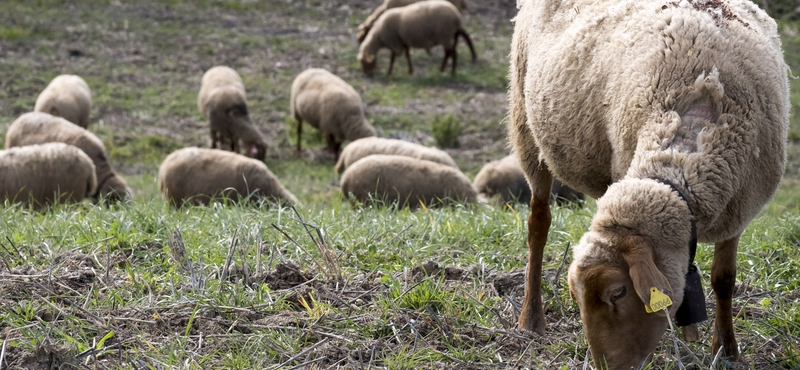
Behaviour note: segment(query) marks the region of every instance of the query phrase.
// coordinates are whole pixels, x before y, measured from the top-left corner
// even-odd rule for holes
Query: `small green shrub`
[[[462,131],[463,127],[462,123],[456,119],[457,118],[451,113],[443,117],[435,117],[432,123],[432,133],[437,145],[443,148],[453,147],[457,146],[458,138]]]

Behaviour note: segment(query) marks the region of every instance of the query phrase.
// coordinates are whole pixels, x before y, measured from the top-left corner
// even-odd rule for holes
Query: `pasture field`
[[[294,76],[308,67],[324,67],[352,84],[365,100],[368,117],[381,135],[435,145],[433,122],[459,122],[462,130],[455,145],[446,149],[471,179],[486,161],[504,157],[508,53],[516,0],[473,0],[464,20],[480,59],[473,65],[462,41],[457,76],[437,72],[443,50],[412,50],[415,74],[409,77],[402,57],[387,78],[388,52],[379,53],[379,73],[367,79],[357,60],[356,28],[379,2],[375,0],[0,0],[0,140],[15,117],[32,110],[37,94],[59,73],[83,75],[94,93],[89,128],[105,142],[112,164],[137,192],[133,202],[107,207],[86,203],[35,213],[14,205],[0,210],[0,369],[220,369],[576,369],[590,362],[576,304],[570,299],[565,279],[572,248],[589,225],[595,206],[555,207],[545,262],[546,337],[515,329],[523,291],[527,205],[505,208],[481,205],[412,211],[354,207],[342,199],[331,155],[323,150],[325,139],[312,128],[304,130],[302,154],[295,154],[296,125],[289,115],[289,91]],[[187,146],[208,146],[208,129],[195,105],[203,72],[214,65],[227,65],[239,71],[247,88],[251,118],[271,143],[265,163],[303,203],[296,210],[222,205],[170,210],[159,196],[155,177],[159,163],[172,151]],[[800,369],[800,80],[791,79],[793,107],[786,174],[777,196],[748,227],[741,241],[734,303],[735,323],[742,355],[753,369]],[[666,334],[647,369],[678,369],[677,358],[691,369],[727,368],[710,353],[711,324],[700,325],[701,342],[677,344],[681,354],[674,354],[673,335]],[[787,19],[780,22],[787,60],[795,76],[800,75],[800,23]],[[708,283],[713,246],[701,245],[697,257],[707,293],[707,307],[713,320],[714,298]]]

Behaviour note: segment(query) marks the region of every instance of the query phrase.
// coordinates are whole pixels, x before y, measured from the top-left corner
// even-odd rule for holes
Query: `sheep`
[[[200,91],[198,97],[198,109],[209,122],[211,142],[211,148],[222,147],[224,142],[230,142],[232,152],[239,153],[239,140],[243,144],[245,153],[248,157],[265,160],[267,146],[266,141],[259,131],[252,124],[249,116],[244,85],[237,72],[227,66],[217,66],[206,71],[202,78]]]
[[[301,143],[302,125],[304,120],[325,134],[329,149],[334,153],[334,161],[338,160],[342,140],[353,140],[377,135],[374,127],[368,123],[364,114],[362,99],[353,87],[337,76],[323,69],[311,68],[300,73],[293,82],[291,92],[290,103],[291,115],[297,122],[297,152],[301,152]]]
[[[402,140],[371,137],[356,140],[347,145],[342,152],[335,166],[336,172],[340,174],[355,162],[367,156],[375,154],[381,154],[400,155],[435,162],[458,169],[457,165],[450,155],[441,150]]]
[[[543,333],[544,321],[541,292],[541,261],[551,219],[547,200],[552,176],[598,200],[591,226],[576,248],[568,276],[570,291],[578,305],[595,364],[605,363],[611,369],[638,367],[654,349],[667,324],[666,312],[646,313],[645,304],[651,303],[651,287],[664,292],[674,303],[667,309],[672,316],[683,302],[687,271],[692,260],[692,240],[716,244],[710,279],[717,301],[711,348],[736,361],[739,356],[732,323],[731,302],[735,280],[737,243],[744,228],[774,194],[784,169],[789,107],[788,78],[775,21],[749,0],[730,0],[722,2],[637,0],[612,3],[578,0],[560,8],[559,0],[524,1],[516,19],[511,51],[508,134],[533,191],[528,226],[529,261],[519,327]]]
[[[398,155],[375,154],[360,159],[347,168],[341,176],[340,185],[344,196],[350,199],[351,196],[362,203],[370,203],[375,200],[413,209],[423,204],[428,206],[457,203],[474,203],[477,197],[477,193],[467,177],[456,168],[429,161]]]
[[[121,177],[117,175],[109,163],[102,141],[92,133],[85,129],[75,125],[60,117],[56,117],[47,113],[37,112],[31,112],[22,115],[13,122],[6,133],[5,144],[6,149],[14,147],[52,142],[61,142],[78,147],[92,159],[95,167],[98,186],[95,192],[90,195],[94,198],[99,198],[114,202],[132,198],[134,192]]]
[[[253,201],[267,199],[289,205],[299,204],[297,198],[285,188],[263,162],[236,153],[220,150],[191,147],[178,150],[166,157],[159,169],[160,191],[173,207],[179,207],[185,204],[207,205],[217,196],[226,197],[235,202],[238,195],[249,196],[248,200]]]
[[[358,58],[365,73],[371,75],[376,67],[376,54],[382,48],[388,48],[391,52],[390,62],[387,75],[391,75],[395,58],[399,53],[405,53],[409,69],[409,74],[413,74],[413,67],[410,59],[409,48],[429,48],[439,45],[444,47],[445,55],[439,70],[444,71],[448,59],[452,58],[452,66],[451,75],[455,74],[457,62],[456,44],[458,35],[464,38],[470,48],[473,64],[477,58],[470,36],[462,27],[462,18],[457,8],[445,0],[428,0],[419,2],[406,6],[387,10],[376,22],[359,49]]]
[[[62,143],[46,143],[48,144],[26,146],[0,151],[0,171],[3,175],[0,179],[0,204],[7,202],[23,204],[37,210],[41,209],[48,205],[80,202],[84,198],[95,191],[97,184],[94,165],[89,157],[79,149],[73,146]]]
[[[358,28],[357,39],[360,45],[364,40],[376,21],[386,10],[405,6],[424,0],[385,0],[381,5],[376,8],[373,12]],[[468,8],[468,4],[466,0],[447,0],[455,6],[458,10],[462,12]]]
[[[91,91],[88,85],[80,76],[74,75],[59,75],[51,81],[48,85],[39,95],[35,103],[34,111],[47,113],[64,118],[70,122],[84,128],[88,127],[88,120],[90,112],[92,100]]]
[[[516,202],[528,204],[531,198],[531,190],[515,155],[509,155],[499,160],[492,161],[483,166],[474,179],[473,183],[481,199],[492,199],[499,203],[505,204]],[[561,183],[558,179],[554,179],[551,191],[551,203],[555,202],[560,205],[565,205],[582,201],[585,198],[583,194]]]

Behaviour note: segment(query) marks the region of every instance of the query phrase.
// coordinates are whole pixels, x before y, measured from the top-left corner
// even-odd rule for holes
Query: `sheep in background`
[[[498,203],[509,203],[516,202],[530,204],[531,190],[515,155],[510,155],[498,160],[492,161],[483,166],[474,179],[473,183],[481,198],[491,199]],[[558,179],[554,179],[551,191],[551,201],[563,205],[584,200],[583,194],[561,183]]]
[[[200,91],[198,97],[198,109],[209,120],[211,143],[211,148],[223,147],[224,143],[229,142],[233,152],[240,153],[239,142],[244,146],[244,154],[249,157],[264,160],[267,146],[266,141],[259,131],[252,124],[249,116],[244,85],[237,72],[227,66],[217,66],[206,71],[202,78]]]
[[[362,99],[353,87],[337,76],[323,69],[311,68],[300,73],[295,79],[292,85],[290,102],[291,116],[297,120],[297,152],[301,152],[301,138],[303,121],[307,121],[310,125],[325,133],[328,144],[328,149],[332,151],[336,161],[339,155],[342,140],[353,140],[376,135],[375,129],[366,119],[364,112]]]
[[[238,196],[248,197],[251,202],[266,199],[286,205],[294,205],[298,203],[296,197],[285,188],[263,162],[234,153],[215,149],[204,149],[191,147],[179,150],[172,153],[164,160],[159,169],[160,192],[175,208],[187,203],[198,205],[207,205],[216,197],[225,197],[235,202]]]
[[[91,194],[92,197],[116,201],[132,198],[133,192],[124,179],[117,175],[109,163],[102,141],[89,131],[73,124],[62,118],[39,112],[30,112],[23,115],[13,122],[6,133],[5,144],[6,149],[15,147],[53,142],[61,142],[78,147],[92,159],[95,167],[98,184],[97,191]]]
[[[435,162],[458,169],[457,165],[449,154],[441,150],[402,140],[373,137],[369,137],[356,140],[347,145],[342,152],[336,164],[335,168],[336,172],[340,174],[353,163],[367,156],[375,154],[379,154],[400,155]]]
[[[402,208],[407,206],[413,209],[423,204],[427,206],[458,203],[471,203],[476,200],[477,194],[468,178],[456,168],[429,161],[404,156],[375,154],[360,159],[347,168],[341,176],[340,183],[344,196],[348,198],[353,197],[363,203],[369,203],[375,200],[384,202],[388,205],[395,204]]]
[[[368,18],[358,28],[357,38],[360,45],[363,42],[377,20],[386,10],[405,6],[424,0],[385,0],[382,4],[378,6]],[[466,0],[447,0],[455,6],[458,10],[462,12],[468,8],[468,4]]]
[[[359,50],[358,58],[365,73],[372,74],[377,65],[376,60],[377,52],[382,48],[388,48],[391,52],[389,69],[387,75],[391,74],[396,56],[401,53],[405,53],[409,68],[409,74],[413,73],[413,67],[410,59],[409,48],[423,48],[427,49],[441,44],[446,52],[439,71],[444,71],[448,59],[453,58],[451,74],[455,74],[457,62],[456,44],[458,35],[463,37],[467,43],[472,54],[472,61],[476,62],[476,54],[470,37],[462,27],[462,18],[456,6],[443,0],[428,0],[419,2],[406,6],[387,10],[375,23],[372,29],[367,35]]]
[[[576,247],[568,278],[571,292],[580,307],[582,321],[596,366],[603,364],[611,369],[638,367],[654,349],[668,324],[665,312],[647,313],[644,305],[651,302],[651,287],[666,293],[673,303],[668,312],[672,316],[682,304],[694,241],[716,243],[710,281],[717,299],[711,351],[735,360],[739,357],[732,320],[732,298],[735,286],[737,244],[743,230],[775,192],[784,170],[789,111],[788,68],[783,58],[775,21],[750,1],[699,2],[625,1],[614,3],[580,0],[559,8],[560,0],[524,1],[517,17],[511,50],[509,135],[533,191],[528,227],[529,260],[520,328],[545,332],[541,290],[542,256],[551,219],[548,202],[552,176],[599,200],[591,226]]]
[[[62,143],[46,143],[48,144],[26,146],[0,151],[0,187],[0,205],[5,202],[18,203],[37,209],[54,204],[75,203],[94,193],[97,185],[94,166],[90,158],[81,150],[73,146]]]
[[[88,85],[80,76],[74,75],[59,75],[51,81],[48,85],[39,95],[35,103],[34,111],[48,113],[52,115],[62,117],[71,122],[85,129],[88,125],[88,120],[91,108],[92,99],[91,92]]]

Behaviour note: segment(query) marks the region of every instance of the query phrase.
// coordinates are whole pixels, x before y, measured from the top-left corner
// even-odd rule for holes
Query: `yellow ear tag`
[[[651,294],[650,303],[645,305],[646,312],[649,313],[660,311],[672,305],[672,302],[669,296],[665,294],[660,291],[655,286],[650,289]]]

